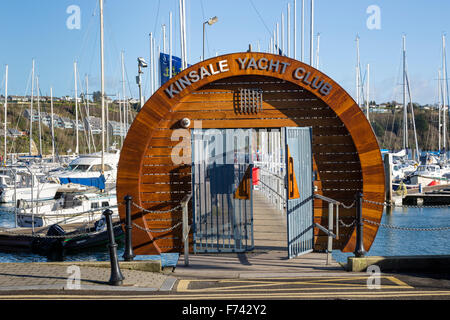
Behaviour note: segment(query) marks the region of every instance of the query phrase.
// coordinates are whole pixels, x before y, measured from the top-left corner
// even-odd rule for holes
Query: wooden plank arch
[[[378,143],[371,127],[364,114],[347,92],[328,76],[306,64],[283,56],[261,53],[246,52],[224,55],[203,61],[183,71],[161,86],[145,104],[136,117],[130,128],[122,148],[118,167],[117,192],[120,215],[123,221],[125,216],[124,195],[131,195],[136,206],[132,206],[132,218],[134,223],[148,229],[168,229],[181,219],[181,210],[161,215],[155,220],[155,214],[141,211],[138,206],[154,211],[167,210],[176,206],[190,187],[190,164],[173,164],[170,156],[180,144],[180,140],[172,141],[171,136],[175,129],[181,128],[179,120],[186,117],[192,120],[189,128],[193,127],[195,120],[202,121],[202,128],[273,128],[287,126],[313,126],[313,149],[314,165],[320,178],[315,183],[319,193],[349,204],[353,201],[355,192],[362,191],[365,199],[378,202],[384,202],[384,168]],[[136,254],[149,254],[165,252],[181,252],[181,227],[167,232],[155,234],[134,227],[133,232],[133,247]],[[251,87],[256,84],[264,90],[263,109],[260,113],[240,113],[233,105],[233,93],[240,87]],[[356,237],[354,228],[342,227],[340,238],[333,246],[345,252],[354,251]],[[381,220],[383,207],[365,202],[363,206],[363,217],[377,222]],[[314,220],[327,226],[327,205],[315,200]],[[367,251],[371,246],[378,230],[378,226],[364,224],[364,245]],[[315,237],[315,248],[320,250],[326,247],[325,235],[317,231]],[[341,209],[340,214],[345,223],[352,221],[355,213],[354,209]],[[190,163],[190,154],[185,154],[185,159]]]

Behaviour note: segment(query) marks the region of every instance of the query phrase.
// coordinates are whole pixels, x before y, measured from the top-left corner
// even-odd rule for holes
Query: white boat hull
[[[81,223],[85,224],[92,223],[96,221],[101,219],[103,215],[104,209],[100,209],[94,212],[77,215],[73,210],[63,213],[51,212],[47,214],[38,214],[18,213],[17,218],[17,222],[19,227],[40,227],[44,227],[49,226],[55,224],[64,224]],[[112,208],[113,213],[112,218],[119,218],[118,209],[116,208]]]
[[[15,204],[17,200],[34,201],[42,201],[47,200],[54,199],[56,193],[61,186],[60,184],[54,183],[43,183],[36,187],[32,188],[31,187],[17,188],[15,189],[11,187],[7,188],[1,188],[0,202],[5,203],[13,203]]]
[[[102,218],[102,214],[106,208],[113,206],[113,208],[109,208],[113,211],[113,218],[118,217],[117,200],[115,194],[108,196],[100,196],[88,201],[84,201],[79,205],[72,207],[64,208],[60,208],[57,202],[53,201],[49,203],[43,203],[36,205],[33,207],[20,208],[17,213],[17,222],[19,227],[43,227],[55,224],[88,223],[94,222]],[[97,203],[96,207],[92,209],[92,203]],[[56,210],[54,206],[58,207]]]
[[[433,182],[434,181],[438,184],[443,184],[447,183],[447,179],[442,177],[434,177],[418,175],[415,175],[410,178],[411,184],[417,185],[421,184],[422,186],[426,186]]]

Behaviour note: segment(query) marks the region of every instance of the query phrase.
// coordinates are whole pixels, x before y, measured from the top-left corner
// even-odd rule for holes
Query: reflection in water
[[[388,256],[411,255],[446,255],[450,254],[450,246],[447,245],[450,243],[450,230],[438,231],[417,231],[401,230],[384,227],[380,227],[374,242],[368,253],[371,256]],[[397,207],[393,209],[391,214],[384,213],[381,223],[394,226],[413,228],[427,228],[450,227],[450,208],[409,208]],[[339,251],[333,251],[333,257],[340,262],[346,262],[347,256],[353,256],[353,253],[342,253]]]

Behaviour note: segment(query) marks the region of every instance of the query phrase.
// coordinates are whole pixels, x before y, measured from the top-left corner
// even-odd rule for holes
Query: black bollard
[[[362,211],[362,207],[363,195],[360,191],[356,196],[356,207],[357,211],[356,220],[356,244],[354,253],[356,257],[361,257],[365,256],[366,252],[364,249],[363,240],[363,230]]]
[[[127,261],[132,261],[135,256],[133,252],[132,245],[132,233],[131,214],[131,210],[132,198],[129,194],[124,197],[126,209],[125,231],[125,250],[123,256],[124,260]]]
[[[121,273],[117,255],[117,244],[115,243],[114,232],[112,222],[112,210],[108,209],[102,212],[106,219],[107,230],[109,239],[109,243],[108,246],[110,253],[111,270],[111,274],[109,282],[110,285],[118,286],[122,285],[124,277]]]

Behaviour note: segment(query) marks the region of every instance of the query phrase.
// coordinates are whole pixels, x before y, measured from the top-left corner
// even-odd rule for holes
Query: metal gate
[[[313,198],[312,153],[312,133],[311,128],[285,128],[286,153],[287,183],[287,227],[288,253],[290,259],[303,254],[313,251]]]
[[[207,252],[243,252],[252,250],[254,246],[253,233],[253,214],[251,181],[252,175],[251,142],[251,130],[237,129],[193,129],[192,134],[192,166],[193,202],[193,211],[194,223],[193,227],[194,253]]]

